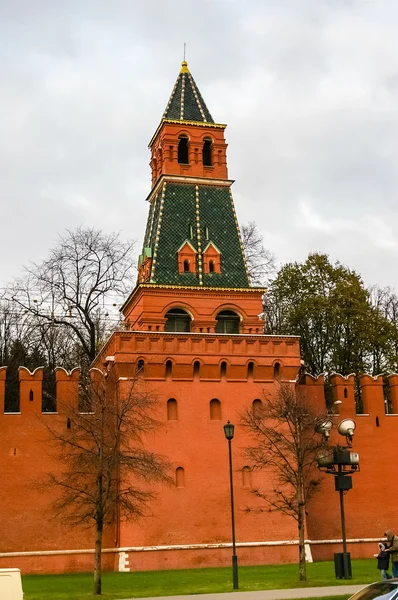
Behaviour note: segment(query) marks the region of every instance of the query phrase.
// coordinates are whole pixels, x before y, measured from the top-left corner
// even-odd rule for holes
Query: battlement
[[[301,377],[299,382],[301,386],[305,386],[306,393],[314,402],[320,410],[326,409],[333,414],[339,415],[343,418],[356,416],[377,418],[379,424],[381,419],[398,415],[398,375],[394,374],[384,377],[382,375],[372,376],[368,374],[357,375],[353,373],[346,376],[334,373],[329,376],[329,383],[331,387],[331,401],[327,402],[325,392],[325,376],[322,374],[316,377],[306,373]]]

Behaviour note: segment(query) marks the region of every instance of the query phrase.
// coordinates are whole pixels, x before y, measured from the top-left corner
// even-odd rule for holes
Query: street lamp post
[[[357,453],[351,451],[352,443],[355,427],[355,422],[351,419],[343,419],[337,426],[338,431],[346,440],[347,446],[341,446],[337,445],[329,449],[326,453],[322,452],[317,458],[318,468],[334,476],[335,484],[335,490],[339,492],[343,552],[334,554],[336,578],[352,579],[351,562],[350,555],[347,551],[347,547],[344,506],[344,493],[352,488],[352,473],[356,472],[359,468],[359,457]],[[321,433],[326,441],[328,440],[330,431],[334,423],[328,420],[324,420],[317,425],[316,430]]]
[[[232,456],[232,445],[231,443],[234,436],[234,426],[229,420],[225,426],[224,424],[224,433],[226,438],[228,442],[229,456],[229,465],[230,487],[231,512],[232,532],[232,565],[233,585],[233,589],[238,589],[238,561],[236,553],[235,525],[234,512],[234,504],[233,481]]]

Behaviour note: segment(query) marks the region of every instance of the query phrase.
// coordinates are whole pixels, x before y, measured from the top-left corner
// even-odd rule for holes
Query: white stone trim
[[[134,546],[103,549],[102,553],[121,553],[162,551],[185,550],[223,549],[232,547],[232,543],[225,543],[203,544],[196,544],[167,545],[151,546]],[[94,549],[61,550],[34,551],[12,552],[6,552],[0,553],[0,558],[26,557],[39,556],[71,555],[88,554],[94,554]],[[298,546],[298,540],[277,540],[273,541],[237,542],[235,546],[239,548],[262,547],[289,546]],[[305,545],[318,545],[341,544],[343,539],[334,539],[324,540],[305,540]],[[353,538],[346,541],[350,544],[365,543],[377,543],[381,538]]]

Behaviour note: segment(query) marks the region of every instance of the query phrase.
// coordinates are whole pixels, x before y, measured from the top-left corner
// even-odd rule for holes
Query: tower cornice
[[[133,298],[142,294],[152,294],[166,293],[171,290],[178,296],[185,296],[189,297],[193,294],[199,293],[203,298],[207,296],[225,298],[227,295],[230,298],[238,299],[249,295],[260,296],[267,291],[267,287],[247,287],[243,288],[233,287],[216,287],[193,285],[178,285],[150,283],[139,283],[134,289],[121,307],[120,312],[124,313],[126,308],[131,304]]]
[[[209,185],[230,188],[235,181],[236,180],[215,179],[195,177],[190,176],[172,175],[166,174],[168,175],[161,175],[156,182],[149,195],[147,196],[146,201],[151,203],[153,199],[157,195],[159,191],[162,187],[165,182],[183,183],[193,185]]]

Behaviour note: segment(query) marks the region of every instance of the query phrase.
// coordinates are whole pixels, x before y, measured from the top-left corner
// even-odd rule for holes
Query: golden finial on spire
[[[180,73],[189,73],[189,71],[186,60],[185,61],[186,55],[186,44],[184,41],[184,47],[183,58],[182,67]]]

